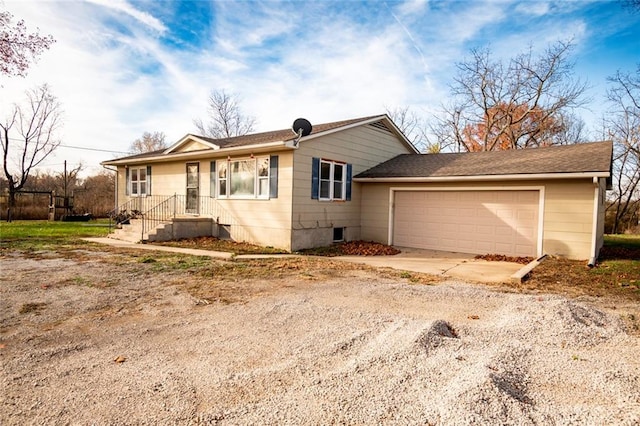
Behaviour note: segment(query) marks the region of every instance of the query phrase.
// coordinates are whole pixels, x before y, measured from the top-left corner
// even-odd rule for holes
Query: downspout
[[[597,240],[598,226],[599,215],[600,193],[600,185],[599,178],[594,176],[592,181],[594,185],[594,195],[593,208],[592,227],[591,250],[591,255],[587,265],[590,267],[594,267],[596,263],[597,259]]]

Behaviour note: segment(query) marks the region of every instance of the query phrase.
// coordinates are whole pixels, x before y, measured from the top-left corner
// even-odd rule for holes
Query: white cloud
[[[520,13],[537,17],[547,15],[550,11],[551,7],[548,2],[540,1],[534,1],[532,2],[520,3],[516,6],[515,10]]]
[[[141,23],[159,32],[164,32],[168,29],[161,21],[149,14],[141,11],[137,9],[128,2],[123,0],[84,0],[86,1],[118,12],[122,12],[132,17]]]
[[[470,47],[490,44],[495,53],[507,58],[533,44],[544,49],[549,42],[574,37],[580,48],[593,31],[578,17],[555,16],[559,5],[530,26],[527,20],[544,11],[539,4],[524,17],[521,3],[519,14],[513,14],[513,5],[506,2],[413,2],[365,5],[348,2],[215,2],[197,10],[199,14],[211,10],[211,16],[201,16],[200,26],[187,26],[184,30],[190,40],[181,40],[174,21],[183,19],[175,2],[162,3],[163,21],[146,9],[155,3],[97,0],[52,2],[8,1],[7,8],[19,19],[24,19],[29,29],[39,27],[42,34],[52,34],[58,41],[32,66],[27,79],[1,79],[0,97],[4,103],[20,98],[23,90],[48,81],[65,108],[64,144],[122,151],[145,131],[164,131],[170,144],[194,129],[192,119],[205,117],[208,95],[213,88],[239,93],[243,110],[258,120],[258,131],[289,127],[293,119],[302,116],[315,123],[381,113],[386,106],[410,106],[417,111],[432,111],[447,98],[447,84],[451,81],[455,63],[461,61]],[[97,163],[115,155],[74,150],[61,150],[51,164],[64,160]]]

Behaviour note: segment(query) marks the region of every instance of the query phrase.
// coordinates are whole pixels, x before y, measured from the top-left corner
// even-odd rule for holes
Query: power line
[[[124,151],[117,151],[109,150],[94,148],[83,147],[61,144],[58,146],[67,148],[83,150],[94,151],[110,153],[124,154],[128,154],[128,152]]]
[[[130,154],[130,152],[126,151],[119,151],[109,150],[94,148],[75,146],[63,144],[59,144],[58,146],[66,148],[82,150],[101,152],[111,153],[118,154]],[[21,142],[23,141],[21,139],[13,138],[7,138],[10,140]]]

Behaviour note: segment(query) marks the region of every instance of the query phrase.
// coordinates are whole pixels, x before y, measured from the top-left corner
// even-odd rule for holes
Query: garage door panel
[[[476,231],[476,226],[472,224],[460,224],[459,226],[459,230],[462,235],[469,234],[467,235],[472,235],[477,232]]]
[[[476,233],[486,235],[493,235],[494,233],[494,228],[490,226],[486,225],[477,225],[476,228]]]
[[[511,255],[516,255],[516,251],[515,249],[510,243],[496,242],[495,247],[495,253],[499,253],[502,254],[507,253]]]
[[[530,240],[536,237],[536,235],[535,228],[531,227],[518,227],[516,232],[519,240],[516,242],[532,241]]]
[[[517,217],[518,221],[522,222],[523,221],[533,221],[537,215],[535,211],[529,210],[519,210],[517,213]]]
[[[487,242],[479,241],[476,244],[476,249],[481,253],[495,253],[494,246],[494,245],[495,244]]]
[[[536,255],[539,191],[504,190],[506,191],[400,191],[395,193],[393,245],[431,249],[475,253],[496,253],[523,256],[531,256]]]
[[[458,210],[458,216],[461,217],[467,218],[471,220],[476,217],[476,209],[471,207],[463,207]]]
[[[514,218],[514,214],[515,212],[510,208],[505,208],[501,207],[497,209],[496,210],[496,214],[499,219],[504,220],[510,220]]]
[[[495,219],[494,215],[491,211],[486,208],[481,208],[477,210],[477,217],[482,219],[486,221],[492,221]]]

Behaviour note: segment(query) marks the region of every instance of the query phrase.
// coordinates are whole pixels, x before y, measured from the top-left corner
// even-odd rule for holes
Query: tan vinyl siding
[[[117,169],[117,173],[116,177],[117,181],[116,184],[117,189],[116,198],[116,202],[115,200],[116,207],[122,205],[127,201],[126,190],[126,170],[124,166],[118,166]]]
[[[490,182],[440,183],[404,183],[400,184],[378,183],[364,183],[362,187],[361,239],[370,240],[388,243],[389,225],[389,195],[391,187],[408,187],[422,189],[465,189],[496,187],[506,188],[511,187],[544,187],[543,234],[543,243],[542,252],[575,259],[589,259],[591,250],[591,235],[593,227],[594,186],[590,178],[577,180],[534,181]]]
[[[151,164],[152,172],[152,194],[169,196],[174,194],[183,195],[186,193],[186,161],[172,163],[157,163]],[[188,163],[198,163],[200,175],[200,195],[207,194],[203,192],[203,172],[208,174],[209,168],[209,161],[194,161]],[[208,182],[208,178],[205,180]]]
[[[292,226],[293,232],[292,250],[308,247],[329,245],[333,240],[333,227],[346,227],[346,240],[360,239],[360,224],[361,184],[353,182],[351,201],[324,201],[311,199],[311,181],[313,157],[353,164],[353,176],[363,171],[400,154],[409,153],[408,149],[393,134],[368,125],[354,128],[301,143],[295,154],[294,182]]]
[[[546,184],[546,190],[544,215],[543,249],[545,253],[570,258],[589,259],[591,250],[591,234],[593,227],[594,188],[591,180],[584,180],[580,182],[566,182],[562,181],[550,182]]]
[[[202,200],[208,202],[211,208],[201,211],[202,216],[208,215],[219,219],[221,224],[230,225],[231,238],[237,241],[243,241],[291,250],[291,203],[293,171],[293,154],[289,152],[276,152],[279,158],[278,169],[278,198],[268,199],[210,199],[210,161],[223,160],[227,158],[212,158],[204,160],[166,163],[152,163],[152,195],[156,197],[178,195],[183,197],[186,193],[186,163],[199,163],[199,192]],[[133,198],[125,195],[125,167],[118,167],[118,206]]]
[[[605,213],[606,205],[606,178],[599,178],[599,190],[598,211],[597,215],[598,221],[596,229],[597,233],[596,238],[595,257],[597,258],[602,247],[604,243]]]
[[[290,227],[291,213],[291,202],[293,166],[292,168],[293,155],[287,152],[277,153],[279,157],[278,172],[278,198],[249,200],[245,199],[219,199],[217,203],[235,220],[231,225],[231,238],[236,241],[245,241],[266,246],[270,246],[287,250],[291,250],[291,231]]]
[[[388,243],[389,229],[389,184],[365,184],[362,188],[361,217],[361,239],[369,241],[377,241],[383,243]]]

